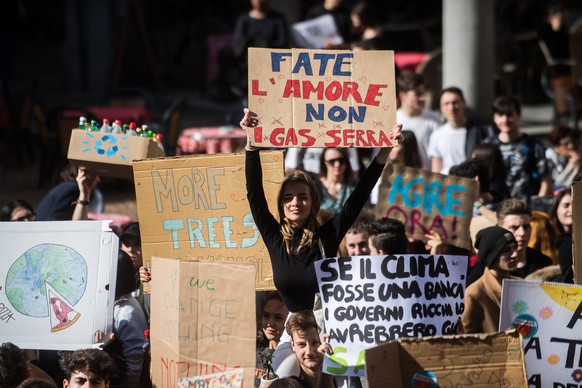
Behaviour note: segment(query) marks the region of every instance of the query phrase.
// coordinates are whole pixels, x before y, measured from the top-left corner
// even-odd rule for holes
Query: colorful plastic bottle
[[[163,138],[162,134],[157,133],[153,133],[152,139],[155,141],[160,149],[165,152],[162,142],[162,138]]]
[[[121,121],[119,120],[115,120],[112,125],[111,129],[111,133],[113,134],[117,134],[118,135],[124,133],[122,132]]]
[[[105,118],[103,118],[102,124],[100,128],[100,132],[105,133],[109,133],[111,132],[111,128],[109,124],[109,119]]]
[[[138,132],[139,136],[144,137],[149,137],[148,134],[148,126],[144,124],[143,124],[141,128]]]
[[[131,136],[136,136],[137,134],[136,130],[136,126],[135,122],[130,122],[128,129],[126,133],[127,134]]]
[[[95,132],[99,131],[99,128],[96,121],[95,120],[91,120],[90,123],[89,130]]]
[[[78,128],[84,130],[86,129],[87,121],[85,117],[84,116],[80,116],[79,120],[79,124]]]

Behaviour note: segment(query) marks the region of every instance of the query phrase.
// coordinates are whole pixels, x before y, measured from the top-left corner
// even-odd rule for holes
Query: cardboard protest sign
[[[364,376],[364,350],[390,340],[403,337],[422,337],[455,333],[458,322],[464,310],[464,291],[467,263],[467,256],[417,255],[390,255],[386,256],[361,256],[323,259],[315,263],[324,312],[326,329],[335,354],[324,359],[323,369],[327,374]]]
[[[390,147],[394,143],[387,137],[396,122],[396,101],[394,77],[394,56],[392,51],[357,51],[294,49],[270,49],[248,48],[249,109],[257,115],[259,123],[248,135],[252,145],[263,147]]]
[[[178,388],[242,388],[243,370],[242,368],[234,368],[223,372],[201,376],[180,378],[178,384]]]
[[[152,268],[156,275],[152,276],[151,313],[151,344],[152,382],[159,388],[176,387],[180,378],[214,374],[228,371],[234,368],[244,368],[243,379],[245,386],[253,386],[256,358],[255,354],[256,338],[255,297],[255,267],[248,263],[242,264],[186,261],[153,257]]]
[[[530,387],[578,387],[582,382],[582,286],[557,283],[541,283],[523,280],[503,280],[502,290],[501,309],[499,328],[504,329],[514,326],[523,336],[523,342],[528,379]]]
[[[201,260],[254,263],[257,267],[256,288],[262,290],[274,289],[270,258],[254,222],[247,202],[244,166],[245,154],[217,154],[146,160],[134,163],[136,195],[144,262],[147,267],[152,256],[175,258],[186,260]],[[270,210],[276,215],[276,201],[278,190],[284,176],[284,157],[282,151],[263,151],[261,155],[263,174],[263,184]]]
[[[572,211],[573,223],[572,228],[573,246],[573,250],[574,282],[577,284],[582,284],[582,263],[580,258],[582,257],[582,181],[572,181]]]
[[[104,339],[112,332],[114,295],[116,279],[118,250],[118,238],[108,225],[109,221],[55,221],[51,222],[0,222],[0,245],[2,252],[0,263],[0,342],[10,341],[23,349],[73,350],[100,346],[95,341],[95,333],[99,330],[105,333]]]
[[[366,379],[369,387],[386,387],[397,388],[420,387],[528,387],[527,383],[521,337],[515,329],[499,333],[460,335],[450,335],[438,337],[400,339],[366,350]]]
[[[138,160],[149,158],[160,157],[165,155],[164,151],[160,148],[157,142],[149,138],[119,134],[95,132],[86,130],[74,129],[71,133],[68,152],[68,159],[76,165],[81,167],[85,167],[99,175],[130,179],[133,179],[132,162]]]
[[[410,168],[399,164],[387,164],[382,174],[377,204],[375,213],[377,218],[385,217],[398,219],[405,224],[407,235],[423,241],[426,233],[433,231],[440,233],[446,243],[467,249],[471,247],[470,231],[469,227],[472,216],[473,205],[478,196],[478,190],[476,182],[470,179],[433,173],[426,170]]]
[[[339,45],[345,42],[344,41],[338,30],[334,17],[330,14],[326,14],[315,18],[295,23],[290,27],[295,41],[299,47],[315,49],[322,49],[329,45]]]

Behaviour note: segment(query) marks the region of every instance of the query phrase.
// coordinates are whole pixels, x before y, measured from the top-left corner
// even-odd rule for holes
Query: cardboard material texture
[[[573,227],[572,235],[573,239],[573,254],[574,276],[574,280],[575,284],[582,284],[582,264],[580,258],[582,254],[582,182],[578,181],[572,181],[572,205]]]
[[[133,179],[132,161],[139,160],[150,158],[163,157],[165,154],[156,142],[151,139],[138,136],[122,135],[89,131],[77,129],[72,129],[71,138],[69,143],[68,158],[75,165],[81,167],[86,167],[98,175],[129,179]]]
[[[191,262],[172,259],[154,257],[152,261],[152,269],[157,275],[152,277],[151,318],[151,356],[152,383],[158,388],[177,387],[179,378],[219,373],[234,368],[244,368],[243,379],[244,386],[252,387],[254,383],[256,334],[255,301],[255,291],[254,287],[255,267],[250,264],[217,263],[209,262]]]
[[[398,388],[422,386],[431,387],[467,386],[484,387],[500,386],[507,387],[528,387],[522,345],[522,338],[515,329],[499,333],[460,335],[436,337],[400,339],[366,350],[366,379],[370,388],[391,387]]]
[[[368,50],[351,52],[346,50],[278,49],[248,48],[249,109],[258,115],[259,125],[251,130],[248,135],[252,145],[266,147],[388,147],[395,145],[387,137],[396,122],[396,105],[394,58],[394,51],[378,51]]]
[[[424,240],[426,234],[432,231],[438,232],[446,243],[466,249],[471,248],[470,225],[474,201],[478,198],[478,190],[476,182],[471,179],[433,173],[426,170],[416,169],[397,164],[388,163],[382,174],[379,193],[375,211],[376,218],[386,217],[398,219],[405,224],[407,236],[420,240]]]
[[[260,290],[273,290],[274,286],[269,254],[255,225],[247,202],[244,167],[245,154],[217,154],[144,160],[134,163],[134,177],[144,263],[147,267],[152,256],[175,258],[186,260],[201,260],[255,263],[257,270],[256,288]],[[280,151],[262,151],[261,156],[263,172],[263,184],[270,210],[276,216],[276,201],[279,188],[284,176],[284,154]]]

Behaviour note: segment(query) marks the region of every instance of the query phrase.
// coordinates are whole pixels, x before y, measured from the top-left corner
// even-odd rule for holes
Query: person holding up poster
[[[320,200],[316,186],[308,174],[300,171],[290,171],[282,182],[277,201],[279,221],[269,212],[262,184],[262,174],[259,149],[247,143],[245,170],[246,174],[247,195],[254,220],[270,254],[275,284],[290,312],[312,309],[315,294],[319,291],[313,262],[326,256],[331,257],[336,255],[339,245],[345,234],[359,215],[369,196],[371,190],[378,179],[388,158],[391,148],[383,148],[365,172],[339,213],[323,225],[318,225],[317,216],[320,206]],[[257,125],[257,120],[249,110],[245,109],[243,118],[240,123],[242,128],[246,129]],[[390,140],[402,141],[401,126],[397,124],[389,135]]]
[[[465,308],[462,319],[462,326],[465,333],[485,333],[498,331],[501,299],[501,288],[503,279],[515,278],[509,275],[517,269],[518,258],[517,249],[517,241],[510,231],[498,226],[492,226],[480,231],[477,235],[475,245],[478,250],[479,260],[485,263],[486,267],[482,276],[465,290]]]
[[[388,158],[391,148],[383,148],[365,171],[339,213],[323,225],[318,224],[317,217],[320,206],[320,199],[315,184],[308,174],[301,171],[290,171],[283,180],[277,200],[279,220],[274,217],[269,210],[262,183],[262,174],[259,149],[247,144],[245,168],[248,200],[254,220],[269,252],[272,266],[275,285],[290,312],[313,309],[315,295],[318,291],[317,279],[313,263],[325,257],[332,257],[336,255],[340,244],[345,234],[359,215],[380,175]],[[259,123],[255,115],[245,108],[243,118],[239,124],[248,132]],[[402,142],[401,126],[396,124],[389,135],[390,140]],[[281,352],[283,342],[289,343],[288,335],[286,340],[282,339],[277,352]],[[275,371],[282,377],[281,372]]]

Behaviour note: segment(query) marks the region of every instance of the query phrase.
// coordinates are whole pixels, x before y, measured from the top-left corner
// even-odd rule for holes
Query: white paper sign
[[[577,387],[582,384],[582,286],[548,282],[544,283],[521,280],[503,280],[500,322],[499,329],[514,327],[518,329],[524,337],[523,341],[527,374],[530,387],[552,387],[556,388]]]
[[[466,280],[467,256],[419,255],[390,255],[386,256],[362,256],[324,259],[316,262],[315,266],[323,305],[326,330],[330,335],[330,343],[335,353],[331,357],[325,356],[323,368],[324,372],[337,375],[364,376],[364,360],[365,350],[384,342],[403,337],[421,337],[450,334],[455,334],[458,323],[464,309],[464,291]]]
[[[339,33],[333,16],[327,14],[322,16],[293,24],[292,29],[293,36],[298,46],[304,48],[320,49],[324,48],[328,45],[338,45],[343,43],[343,38]]]
[[[95,332],[99,330],[105,333],[104,339],[112,332],[114,292],[117,268],[118,238],[108,225],[111,221],[63,221],[39,222],[0,222],[0,249],[2,256],[0,263],[0,340],[11,342],[23,349],[42,349],[71,350],[100,346],[94,342]]]

